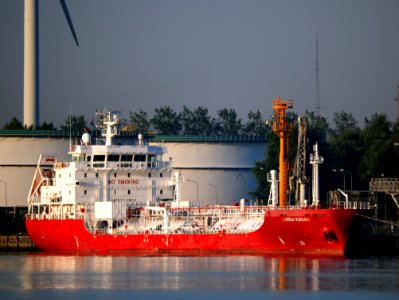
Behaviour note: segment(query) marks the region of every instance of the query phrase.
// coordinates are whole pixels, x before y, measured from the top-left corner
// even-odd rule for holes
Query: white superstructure
[[[173,183],[171,179],[172,166],[169,160],[163,161],[162,156],[165,151],[165,147],[149,146],[141,141],[135,145],[112,145],[112,138],[117,132],[118,117],[116,113],[111,111],[100,111],[102,124],[106,124],[103,136],[106,141],[105,145],[92,145],[89,133],[84,133],[80,144],[74,145],[69,153],[72,157],[72,161],[62,161],[55,158],[54,167],[47,169],[41,167],[42,160],[49,159],[45,156],[40,157],[30,191],[28,200],[30,213],[34,210],[44,214],[51,214],[50,218],[75,218],[84,213],[98,220],[111,220],[125,219],[127,209],[147,206],[151,203],[159,203],[173,198]]]

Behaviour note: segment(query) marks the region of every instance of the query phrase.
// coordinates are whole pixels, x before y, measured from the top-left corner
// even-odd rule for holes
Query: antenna
[[[316,83],[315,81],[316,87],[316,103],[315,112],[316,116],[320,116],[320,108],[321,110],[320,103],[320,95],[319,76],[319,64],[318,45],[318,33],[316,33],[316,64],[315,68],[316,74]]]
[[[397,121],[399,124],[399,84],[397,87],[397,91],[396,95],[395,100],[397,103]]]

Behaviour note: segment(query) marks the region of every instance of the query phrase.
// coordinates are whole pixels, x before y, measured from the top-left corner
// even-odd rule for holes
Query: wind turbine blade
[[[61,5],[66,18],[71,31],[74,39],[76,43],[76,44],[79,48],[79,45],[75,31],[73,25],[68,9],[66,4],[65,0],[60,0],[60,3]]]

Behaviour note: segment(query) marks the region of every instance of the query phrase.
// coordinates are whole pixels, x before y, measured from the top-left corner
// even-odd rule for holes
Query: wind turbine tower
[[[24,115],[23,122],[24,126],[29,127],[31,126],[36,127],[40,123],[39,112],[39,17],[39,0],[25,0],[24,5],[24,97]],[[60,0],[60,3],[77,46],[79,46],[74,28],[66,4],[65,0]]]

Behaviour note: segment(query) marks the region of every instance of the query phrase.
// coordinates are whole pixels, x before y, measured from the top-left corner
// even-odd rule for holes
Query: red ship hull
[[[26,227],[29,235],[36,246],[43,251],[50,252],[75,253],[134,253],[146,255],[172,254],[193,255],[222,253],[227,254],[261,254],[276,253],[309,254],[343,256],[351,228],[357,211],[350,209],[300,209],[298,210],[269,210],[265,216],[263,225],[256,231],[245,233],[230,233],[222,230],[217,233],[173,233],[109,234],[93,234],[86,229],[82,219],[56,220],[46,220],[30,219],[26,220]]]

